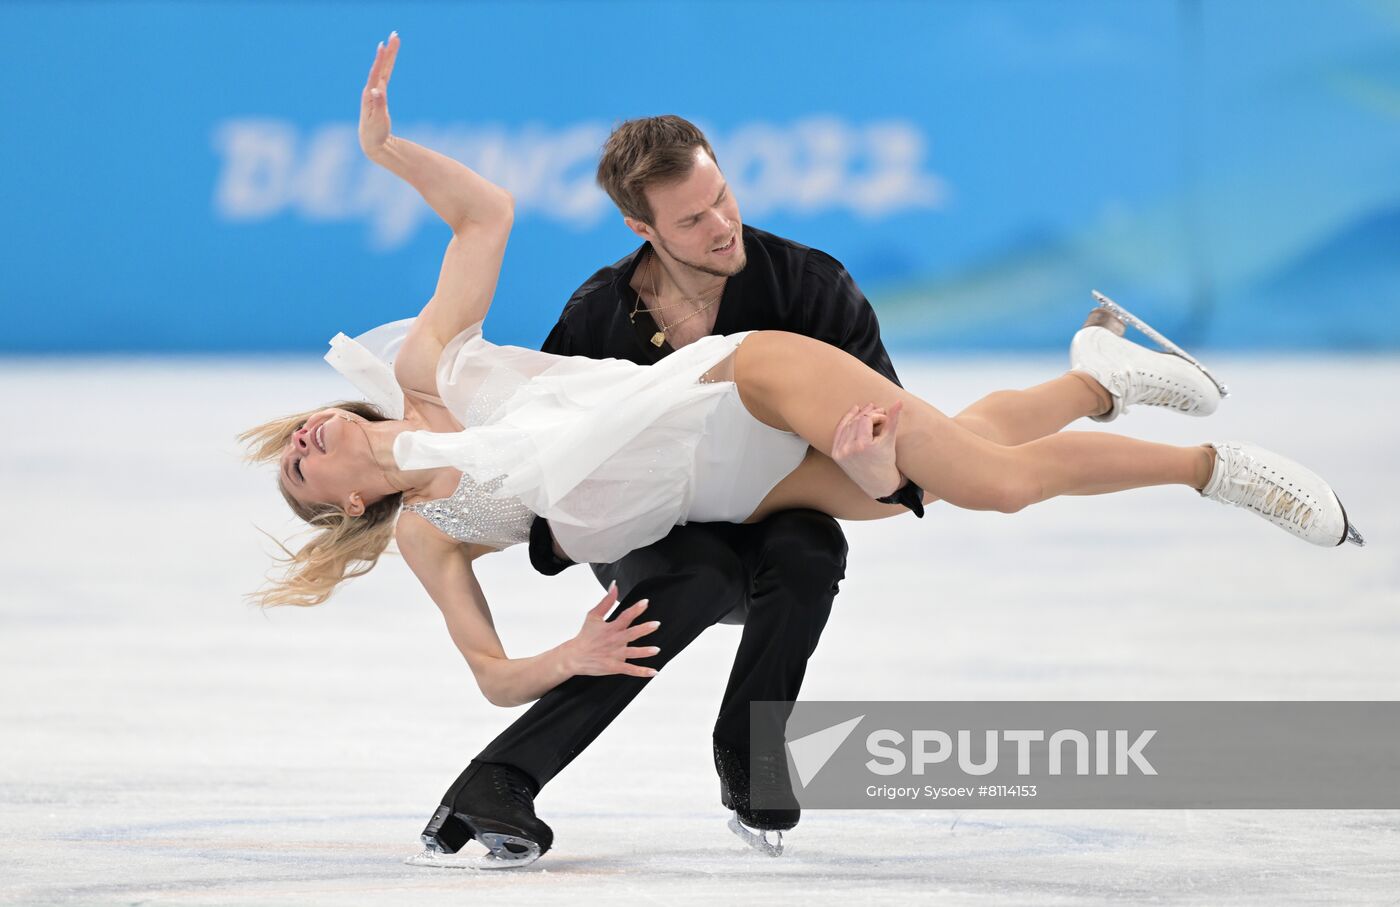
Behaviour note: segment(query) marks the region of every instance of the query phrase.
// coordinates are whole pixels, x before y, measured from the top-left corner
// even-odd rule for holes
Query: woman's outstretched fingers
[[[364,88],[365,93],[368,93],[369,89],[375,85],[376,74],[382,52],[382,45],[376,48],[375,56],[368,74]]]
[[[631,664],[629,659],[650,657],[659,654],[660,648],[656,646],[633,646],[629,644],[651,633],[660,627],[660,621],[652,621],[642,624],[630,625],[640,611],[635,605],[622,613],[614,623],[624,647],[618,672],[641,677],[652,677],[657,673],[656,669],[644,666]],[[647,600],[643,600],[639,605],[645,605]]]
[[[627,627],[624,638],[627,642],[632,642],[642,637],[650,634],[660,627],[660,620],[655,620],[645,623]]]
[[[362,151],[372,160],[376,159],[388,142],[392,128],[387,103],[387,86],[399,43],[396,33],[391,35],[388,44],[381,42],[376,51],[375,58],[363,91],[358,131]]]
[[[589,611],[589,616],[601,619],[605,619],[607,614],[616,602],[618,597],[618,590],[615,582],[610,584],[608,591],[600,602]]]
[[[400,44],[398,33],[394,30],[386,41],[379,42],[367,82],[366,88],[385,87],[390,77]]]
[[[649,600],[644,599],[635,603],[621,612],[614,621],[621,626],[628,626],[639,617],[646,608]]]
[[[396,30],[390,34],[384,49],[385,61],[384,70],[382,74],[382,81],[386,87],[388,82],[391,77],[400,43],[400,39]]]
[[[657,646],[632,646],[634,641],[655,631],[660,625],[659,620],[636,625],[632,624],[646,608],[648,601],[643,599],[621,611],[611,620],[606,619],[607,612],[617,602],[618,592],[614,582],[601,602],[590,610],[579,633],[560,647],[565,663],[574,675],[623,674],[645,678],[655,676],[656,669],[630,663],[627,659],[650,657],[661,652]]]

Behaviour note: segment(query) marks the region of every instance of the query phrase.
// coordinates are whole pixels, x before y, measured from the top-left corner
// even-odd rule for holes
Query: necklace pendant
[[[652,345],[658,348],[662,347],[666,339],[665,331],[657,331],[651,338]]]

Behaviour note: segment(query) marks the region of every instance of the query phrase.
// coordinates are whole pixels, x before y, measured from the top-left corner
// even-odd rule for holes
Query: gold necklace
[[[714,292],[712,298],[702,306],[668,325],[658,313],[670,309],[679,307],[689,302],[694,302],[704,298],[704,296],[691,300],[683,297],[681,302],[666,306],[647,307],[660,328],[650,339],[653,346],[660,348],[665,344],[668,332],[680,324],[707,310],[721,299],[723,294],[724,284],[720,284],[718,291]],[[654,252],[648,259],[646,265],[651,271],[653,300],[659,300],[659,285]],[[643,302],[642,295],[637,293],[637,302],[628,318],[635,325],[635,318],[641,309]]]

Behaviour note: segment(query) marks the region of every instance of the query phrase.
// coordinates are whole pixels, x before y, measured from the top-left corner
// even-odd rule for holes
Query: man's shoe
[[[553,838],[552,830],[534,814],[534,798],[539,788],[524,772],[505,764],[472,762],[451,803],[442,804],[434,814],[421,836],[426,851],[405,861],[412,865],[454,868],[496,869],[523,866],[533,862],[550,849]],[[458,855],[458,851],[473,838],[480,841],[489,851],[481,856]]]
[[[720,783],[721,804],[734,812],[728,825],[732,831],[751,846],[771,856],[779,856],[782,852],[782,832],[794,828],[800,819],[801,813],[792,789],[784,752],[755,754],[757,775],[750,778],[749,756],[716,741],[713,748],[716,768]],[[756,809],[751,805],[754,798],[768,808]],[[769,841],[766,832],[776,832],[776,842]]]
[[[760,776],[750,779],[748,754],[744,754],[718,742],[714,742],[715,764],[721,787],[721,801],[723,806],[734,811],[748,827],[763,830],[789,830],[799,822],[801,811],[793,794],[784,752],[756,754]],[[760,801],[766,805],[779,804],[780,808],[755,809],[751,807],[751,790],[758,793]]]
[[[1207,499],[1247,509],[1300,538],[1320,546],[1336,546],[1348,541],[1360,546],[1365,544],[1361,534],[1351,525],[1337,496],[1323,479],[1301,465],[1255,445],[1238,442],[1219,442],[1211,445],[1215,452],[1214,468],[1210,479],[1200,493]]]
[[[1134,405],[1162,407],[1195,416],[1207,416],[1215,411],[1226,391],[1194,358],[1130,313],[1096,293],[1100,304],[1090,314],[1083,328],[1073,337],[1070,353],[1072,370],[1086,373],[1107,390],[1112,399],[1109,411],[1091,417],[1096,421],[1110,422]],[[1164,351],[1153,351],[1124,338],[1126,321],[1162,345]]]

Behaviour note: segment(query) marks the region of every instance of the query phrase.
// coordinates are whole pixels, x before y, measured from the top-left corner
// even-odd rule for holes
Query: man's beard
[[[689,261],[677,255],[673,251],[657,233],[654,238],[654,243],[660,247],[669,257],[678,263],[698,272],[712,276],[728,278],[738,274],[746,267],[747,261],[742,229],[736,231],[735,240],[738,247],[736,251],[737,255],[730,270],[723,270],[713,266]]]

